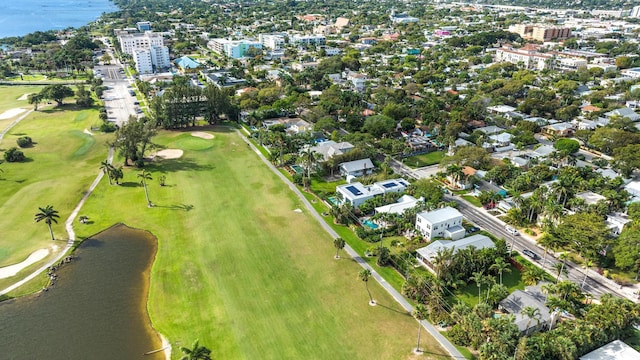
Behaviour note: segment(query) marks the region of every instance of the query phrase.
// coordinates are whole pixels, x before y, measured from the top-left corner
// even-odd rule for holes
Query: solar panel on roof
[[[362,192],[359,190],[354,186],[349,186],[345,188],[350,191],[350,192],[356,196],[362,195]]]
[[[398,185],[394,182],[390,182],[392,183],[387,183],[383,184],[383,187],[388,188],[392,188],[397,186]]]

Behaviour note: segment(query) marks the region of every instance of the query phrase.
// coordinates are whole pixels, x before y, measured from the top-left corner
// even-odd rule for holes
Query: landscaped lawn
[[[464,199],[473,205],[477,207],[481,207],[482,205],[480,201],[479,201],[477,197],[470,195],[462,195],[463,200]]]
[[[79,201],[97,174],[100,161],[106,159],[107,151],[106,142],[111,136],[99,134],[90,135],[83,133],[83,129],[88,128],[97,120],[98,112],[94,110],[64,110],[50,108],[44,111],[33,112],[9,132],[0,143],[0,152],[16,145],[16,139],[21,136],[30,136],[36,144],[23,150],[27,158],[27,162],[17,163],[4,162],[0,167],[3,171],[0,175],[0,267],[23,261],[33,251],[54,246],[64,247],[67,237],[63,224],[69,214]],[[63,240],[54,242],[50,239],[47,227],[44,223],[34,223],[34,216],[38,208],[51,205],[61,214],[58,223],[53,226],[55,235]],[[16,278],[0,279],[0,289],[16,281]],[[24,88],[17,92],[12,88],[14,95],[26,92]],[[42,264],[44,260],[28,268],[33,269]]]
[[[474,282],[469,281],[469,283],[455,292],[456,300],[462,301],[470,306],[475,306],[478,302],[478,288]],[[521,273],[514,267],[510,265],[510,272],[503,272],[503,285],[505,285],[510,293],[516,290],[524,290],[525,285],[522,281]],[[483,300],[486,296],[487,286],[482,286],[482,292]],[[496,283],[499,283],[499,276],[495,276]]]
[[[443,159],[445,155],[444,151],[435,151],[429,153],[413,156],[404,159],[404,164],[405,164],[411,167],[416,168],[438,164]]]
[[[0,86],[0,115],[7,110],[15,108],[22,108],[29,109],[33,107],[30,105],[26,99],[22,100],[17,100],[26,94],[39,92],[43,87],[41,86],[23,86],[19,85],[17,86]],[[0,121],[0,129],[4,128]]]
[[[75,226],[79,235],[88,236],[118,222],[151,231],[159,238],[159,250],[152,270],[148,308],[154,327],[173,343],[173,358],[179,358],[179,347],[189,345],[196,339],[211,349],[215,358],[228,359],[245,358],[260,359],[321,358],[344,359],[364,358],[386,359],[409,358],[417,335],[417,323],[372,279],[368,285],[380,306],[370,307],[364,284],[356,277],[361,267],[345,256],[339,261],[332,259],[335,251],[330,237],[310,215],[302,203],[258,158],[236,134],[218,129],[213,140],[193,139],[189,133],[162,132],[155,141],[168,148],[180,148],[185,151],[183,158],[158,162],[147,167],[155,180],[149,181],[149,194],[155,207],[147,209],[142,187],[138,186],[137,169],[126,169],[123,186],[111,186],[104,179],[81,212],[92,220],[92,224]],[[423,331],[423,343],[430,353],[443,354],[443,350]],[[168,186],[160,187],[156,179],[163,173]]]

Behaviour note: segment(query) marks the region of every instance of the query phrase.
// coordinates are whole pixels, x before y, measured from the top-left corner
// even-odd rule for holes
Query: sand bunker
[[[201,138],[209,140],[214,138],[214,135],[204,132],[192,132],[191,134],[192,136]]]
[[[87,134],[91,136],[93,136],[93,133],[89,130],[85,128],[83,131],[83,133]]]
[[[0,268],[0,279],[2,279],[14,276],[23,269],[45,258],[49,253],[49,249],[39,249],[31,254],[23,261],[17,264],[12,265]]]
[[[20,98],[16,99],[20,101],[28,100],[28,96],[32,93],[27,93],[23,94]]]
[[[179,149],[165,149],[160,151],[159,151],[150,155],[150,158],[155,160],[158,159],[176,159],[182,157],[183,153],[183,150]]]
[[[26,111],[25,109],[19,108],[15,108],[6,111],[1,114],[0,115],[0,120],[3,120],[10,119]]]

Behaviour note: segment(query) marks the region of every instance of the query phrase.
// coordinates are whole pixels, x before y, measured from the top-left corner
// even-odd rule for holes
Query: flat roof
[[[640,360],[640,353],[625,343],[619,340],[615,340],[591,352],[586,354],[579,358],[581,360]]]
[[[427,211],[419,213],[418,215],[427,221],[431,223],[435,223],[448,220],[454,218],[463,216],[457,209],[450,207],[446,207],[431,211]]]

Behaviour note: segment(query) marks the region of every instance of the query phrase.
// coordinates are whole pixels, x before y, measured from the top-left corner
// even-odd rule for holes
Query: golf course
[[[111,185],[104,177],[79,213],[90,220],[85,224],[75,222],[74,226],[78,239],[86,238],[116,223],[150,231],[158,238],[158,251],[151,271],[148,310],[153,327],[172,343],[172,358],[180,358],[180,346],[190,346],[196,339],[211,350],[215,359],[274,359],[293,358],[316,359],[405,359],[414,357],[418,324],[372,279],[367,283],[378,305],[369,307],[366,286],[357,276],[361,268],[344,253],[342,259],[336,260],[332,239],[310,215],[300,200],[258,157],[233,130],[221,126],[180,131],[162,131],[152,140],[163,149],[183,150],[181,157],[173,159],[156,158],[144,167],[153,179],[147,180],[148,195],[154,206],[149,208],[139,179],[140,169],[125,167],[121,185]],[[0,267],[20,262],[34,251],[56,245],[63,248],[66,240],[63,223],[98,173],[100,164],[107,156],[107,143],[114,135],[85,133],[97,119],[97,110],[47,109],[32,113],[10,131],[0,144],[2,151],[14,146],[16,137],[28,135],[36,142],[33,148],[24,149],[28,162],[2,164],[0,199],[3,205],[0,216]],[[52,227],[58,241],[51,241],[45,224],[32,222],[34,214],[45,205],[53,205],[60,214],[60,221]],[[421,344],[426,352],[420,358],[447,358],[445,351],[423,330]],[[0,287],[4,288],[39,266],[35,264],[13,277],[0,279]],[[45,280],[44,275],[10,296],[41,288]],[[213,139],[194,136],[191,131],[207,131]],[[120,166],[124,160],[116,158],[113,165]],[[164,175],[164,187],[159,180]]]

